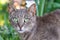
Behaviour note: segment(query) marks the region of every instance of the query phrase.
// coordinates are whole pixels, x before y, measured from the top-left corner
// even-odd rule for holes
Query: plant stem
[[[37,8],[37,16],[43,16],[43,12],[44,8],[45,0],[39,0],[41,1],[37,0],[39,1],[35,0],[37,6],[36,10]]]
[[[40,6],[39,4],[40,10],[39,9],[40,16],[44,16],[43,15],[44,8],[45,0],[40,0]]]
[[[5,13],[4,16],[5,25],[7,25],[7,18],[6,14],[8,13]]]

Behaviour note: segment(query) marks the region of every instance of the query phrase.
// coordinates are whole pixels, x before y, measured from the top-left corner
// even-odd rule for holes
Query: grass
[[[50,12],[56,9],[60,9],[60,0],[35,0],[37,6],[36,7],[37,11],[36,9],[37,14],[35,15],[39,16],[43,16],[45,14],[43,13]]]

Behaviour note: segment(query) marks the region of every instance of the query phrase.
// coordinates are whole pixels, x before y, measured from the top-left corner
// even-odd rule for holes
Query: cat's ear
[[[13,10],[10,4],[8,4],[8,11],[10,14]]]
[[[11,13],[14,11],[16,10],[14,9],[20,9],[19,3],[17,2],[13,2],[11,5],[9,2],[8,7],[8,12]]]
[[[33,16],[36,14],[36,4],[33,4],[29,7],[28,12],[29,13]]]

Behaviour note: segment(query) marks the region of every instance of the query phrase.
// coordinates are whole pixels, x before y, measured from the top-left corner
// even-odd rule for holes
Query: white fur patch
[[[17,31],[20,33],[24,33],[26,31]]]
[[[29,28],[29,27],[24,28],[26,27],[22,27],[22,30],[25,31],[30,31]]]
[[[27,5],[25,5],[29,8],[32,4],[35,4],[35,1],[26,1]]]

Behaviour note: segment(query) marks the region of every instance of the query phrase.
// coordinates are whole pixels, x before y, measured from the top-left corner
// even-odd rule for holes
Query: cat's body
[[[21,36],[21,40],[60,40],[60,10],[57,10],[48,14],[43,16],[44,17],[38,17],[34,14],[37,13],[34,11],[36,11],[35,7],[36,9],[35,4],[33,4],[29,9],[28,11],[25,9],[16,10],[16,11],[12,13],[11,11],[10,13],[10,17],[9,18],[12,25],[13,27],[14,25],[14,27]]]
[[[29,32],[23,33],[21,34],[23,39],[24,40],[60,40],[60,10],[57,10],[49,14],[42,17],[36,17],[36,21],[35,25],[30,33]]]

